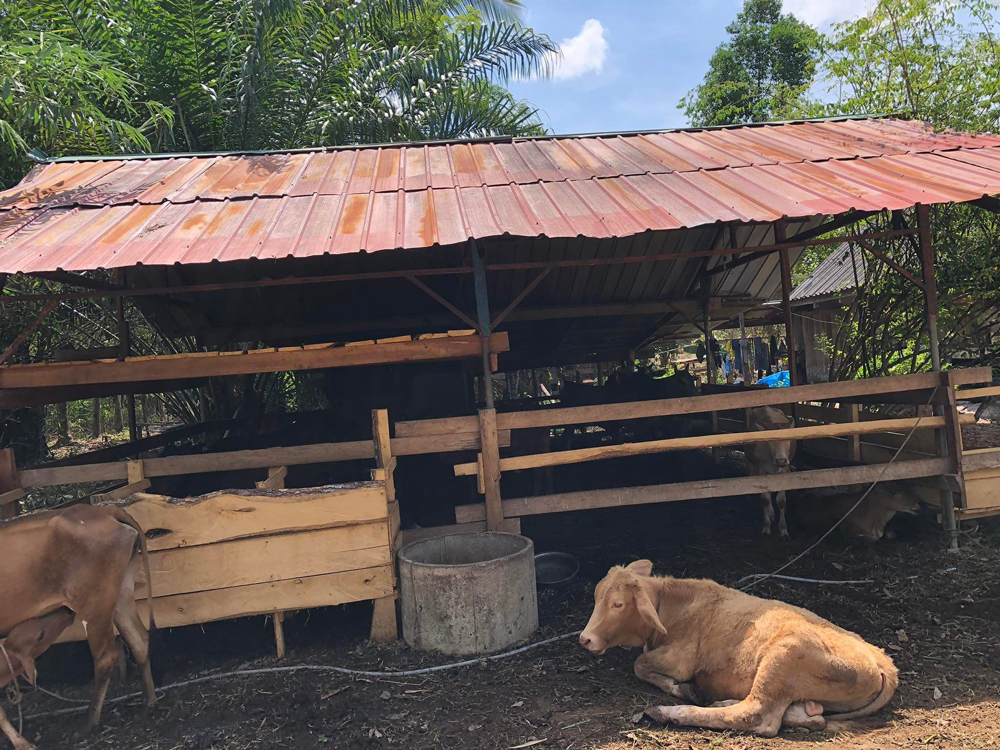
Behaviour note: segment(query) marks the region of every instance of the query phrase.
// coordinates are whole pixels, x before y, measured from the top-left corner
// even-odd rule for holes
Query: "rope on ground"
[[[737,581],[736,585],[739,586],[749,580],[768,577],[782,580],[823,585],[852,585],[875,584],[875,579],[855,580],[835,580],[807,578],[774,574],[756,573],[745,576]]]
[[[548,644],[578,636],[581,631],[575,631],[543,640],[506,652],[433,667],[396,671],[376,671],[358,670],[328,665],[312,665],[308,664],[232,671],[212,674],[157,688],[157,692],[161,693],[193,685],[237,677],[244,677],[265,674],[285,674],[299,672],[332,672],[350,676],[384,678],[390,677],[394,678],[422,675],[508,658]],[[25,719],[34,719],[76,713],[86,710],[86,705],[62,709],[28,715]],[[106,705],[115,704],[142,696],[141,691],[107,700]],[[50,691],[43,691],[68,702],[76,702],[55,694]]]
[[[894,463],[913,435],[923,418],[918,409],[917,419],[894,454],[878,476],[865,491],[853,506],[828,530],[810,546],[774,571],[768,574],[761,574],[745,586],[741,586],[740,590],[745,591],[768,579],[778,577],[778,574],[790,567],[811,552],[836,530],[859,506],[880,482],[891,464]],[[930,406],[942,386],[935,386],[925,406]]]

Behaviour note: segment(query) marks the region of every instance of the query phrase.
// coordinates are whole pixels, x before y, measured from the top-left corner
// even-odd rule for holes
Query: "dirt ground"
[[[152,711],[143,714],[134,701],[109,706],[99,732],[79,742],[72,735],[82,724],[81,714],[31,718],[38,713],[68,706],[44,694],[28,692],[22,701],[26,733],[41,749],[70,747],[99,750],[267,750],[271,748],[471,748],[601,748],[605,750],[696,750],[712,748],[1000,748],[1000,522],[984,523],[963,533],[961,554],[946,554],[931,512],[922,518],[902,518],[898,540],[868,546],[828,540],[787,571],[791,575],[837,579],[876,579],[874,585],[824,586],[767,580],[753,592],[806,607],[888,649],[901,671],[901,690],[886,710],[862,723],[857,733],[838,735],[789,731],[770,741],[746,735],[656,727],[640,716],[645,707],[671,701],[634,677],[631,666],[638,652],[618,649],[594,658],[570,638],[503,660],[416,677],[374,679],[313,672],[238,677],[169,690]],[[759,509],[753,498],[662,505],[526,519],[523,526],[540,551],[557,548],[577,555],[582,571],[569,586],[539,591],[540,629],[533,641],[579,630],[587,622],[593,602],[593,586],[613,564],[649,556],[660,574],[711,578],[733,586],[747,574],[772,571],[815,541],[800,531],[788,543],[758,537]],[[411,651],[401,644],[376,648],[365,641],[370,605],[361,604],[300,614],[285,623],[290,656],[280,665],[323,664],[370,670],[397,670],[447,663],[449,658]],[[165,632],[159,650],[167,684],[223,671],[276,667],[270,623],[261,617]],[[77,645],[54,648],[40,666],[42,685],[72,699],[86,698],[89,656]],[[139,682],[133,675],[127,683],[113,685],[112,696],[137,691]]]

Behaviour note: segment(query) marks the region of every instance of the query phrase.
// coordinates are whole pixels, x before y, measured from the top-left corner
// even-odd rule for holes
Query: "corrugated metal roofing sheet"
[[[934,132],[921,123],[890,119],[855,119],[643,134],[404,145],[287,153],[54,161],[0,197],[0,272],[30,272],[176,264],[424,248],[498,236],[610,238],[729,222],[770,222],[784,217],[802,219],[851,210],[901,209],[920,203],[967,201],[1000,192],[1000,136]]]
[[[822,261],[806,279],[792,290],[790,298],[793,302],[801,302],[851,289],[855,289],[859,280],[863,285],[865,278],[865,270],[861,251],[851,247],[847,242],[837,247],[826,259]]]

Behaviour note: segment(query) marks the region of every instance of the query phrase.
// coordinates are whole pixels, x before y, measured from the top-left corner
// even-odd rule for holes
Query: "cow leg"
[[[637,658],[634,667],[634,672],[637,678],[654,685],[665,693],[688,703],[701,703],[700,699],[693,684],[689,682],[680,682],[662,672],[654,660],[644,653]]]
[[[16,750],[35,750],[35,747],[29,742],[16,730],[7,717],[2,708],[0,708],[0,729],[10,741]]]
[[[747,697],[731,705],[704,708],[695,706],[662,706],[647,708],[646,715],[662,724],[670,723],[681,726],[694,726],[703,728],[752,732],[765,737],[774,737],[779,730],[786,712],[794,703],[787,695],[786,683],[790,674],[809,670],[812,654],[797,643],[776,643],[770,653],[766,654],[755,676],[753,684]],[[793,722],[808,722],[811,714],[821,713],[822,707],[813,701],[799,702],[791,717]],[[812,725],[799,723],[807,727]]]
[[[760,502],[763,515],[763,522],[761,534],[765,536],[770,535],[772,526],[775,516],[770,492],[762,492],[760,495]]]
[[[786,706],[766,705],[752,695],[747,698],[732,705],[721,707],[704,707],[686,705],[674,706],[655,706],[646,709],[645,714],[658,723],[714,729],[752,732],[767,737],[774,737],[780,729]]]
[[[785,540],[789,539],[789,534],[786,521],[786,495],[785,491],[778,491],[775,496],[775,500],[778,507],[778,514],[779,518],[778,525],[780,538]]]
[[[134,596],[134,586],[131,575],[126,575],[115,610],[114,621],[116,626],[129,648],[141,671],[145,697],[145,706],[150,707],[156,703],[156,693],[150,665],[150,641],[149,634],[139,617]]]
[[[94,664],[94,689],[88,715],[86,731],[92,731],[99,723],[104,702],[113,672],[117,663],[119,652],[115,642],[111,617],[107,619],[88,623],[87,631],[89,644]]]

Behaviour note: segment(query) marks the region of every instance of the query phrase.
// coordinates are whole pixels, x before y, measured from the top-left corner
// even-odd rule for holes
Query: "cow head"
[[[648,560],[639,560],[625,567],[614,566],[595,589],[595,607],[588,623],[580,636],[580,644],[596,655],[603,654],[609,647],[643,647],[654,632],[666,634],[666,630],[659,618],[655,607],[640,580],[649,577],[652,571],[652,563]]]
[[[790,440],[778,440],[769,442],[756,444],[754,449],[755,457],[759,463],[762,459],[776,467],[780,472],[789,469],[793,451],[794,442]],[[781,411],[772,407],[763,407],[754,410],[752,428],[757,431],[761,431],[794,428],[795,424],[794,418],[786,415]]]

